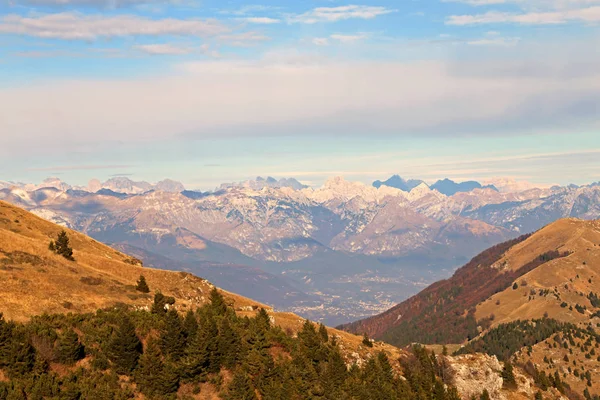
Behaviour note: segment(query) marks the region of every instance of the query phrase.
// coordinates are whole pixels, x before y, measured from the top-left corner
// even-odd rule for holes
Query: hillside
[[[333,325],[354,321],[384,311],[413,295],[429,284],[443,278],[479,252],[501,242],[538,229],[560,218],[571,217],[591,219],[600,217],[600,186],[533,188],[522,191],[498,191],[486,186],[446,195],[420,181],[411,182],[406,191],[386,185],[375,187],[337,177],[329,179],[321,188],[307,188],[290,180],[275,183],[273,178],[226,185],[212,192],[175,191],[178,185],[164,184],[156,185],[119,179],[102,184],[95,182],[87,188],[71,186],[54,178],[37,185],[6,184],[0,191],[0,199],[24,208],[45,219],[81,232],[103,243],[133,246],[150,253],[157,253],[179,263],[194,262],[194,271],[201,260],[203,272],[215,285],[288,311]],[[218,274],[218,268],[206,269],[210,265],[245,266],[245,274]],[[321,269],[324,259],[329,268]]]
[[[149,309],[153,301],[153,292],[158,291],[175,298],[178,309],[182,312],[202,306],[208,302],[210,292],[215,286],[210,282],[186,272],[179,272],[143,267],[139,260],[116,250],[75,231],[66,229],[73,248],[75,261],[70,261],[48,250],[48,245],[64,228],[42,219],[22,209],[0,201],[0,279],[2,286],[0,293],[0,311],[7,320],[26,321],[35,315],[62,313],[84,313],[123,304],[139,309]],[[259,308],[266,308],[276,325],[293,332],[300,330],[304,320],[295,314],[275,311],[269,306],[224,290],[218,289],[240,316],[253,316]],[[358,359],[373,351],[361,345],[362,338],[329,328],[331,334],[337,335],[346,348],[348,354],[353,353]],[[151,290],[151,294],[144,294],[135,290],[136,282],[143,273]],[[397,348],[379,343],[375,350],[385,350],[396,360],[400,354]]]
[[[449,279],[435,283],[417,295],[379,315],[343,326],[346,330],[357,333],[366,332],[375,337],[396,345],[405,345],[413,342],[430,343],[461,343],[476,337],[481,331],[500,324],[521,319],[540,318],[547,315],[560,321],[577,323],[589,321],[600,304],[596,297],[600,289],[600,222],[564,219],[549,225],[531,235],[526,235],[493,247],[481,253],[460,269]]]

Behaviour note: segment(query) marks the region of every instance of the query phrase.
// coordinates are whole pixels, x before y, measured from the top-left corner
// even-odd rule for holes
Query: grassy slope
[[[144,268],[133,258],[96,241],[80,233],[67,229],[76,262],[71,262],[48,250],[48,244],[63,228],[7,203],[0,201],[0,309],[8,319],[23,321],[34,315],[45,313],[88,312],[122,303],[139,307],[151,306],[152,294],[145,295],[135,290],[135,285],[140,273],[144,275],[152,291],[159,290],[164,294],[175,297],[177,306],[183,310],[204,304],[213,285],[209,282],[188,273]],[[232,304],[240,315],[255,315],[250,309],[260,307],[271,308],[260,303],[226,291],[221,290],[226,299]],[[361,357],[373,351],[361,345],[362,338],[348,333],[330,329],[330,333],[338,336],[349,353],[356,351]],[[304,320],[293,313],[270,312],[276,324],[287,330],[294,332],[300,329]],[[375,345],[375,350],[384,350],[395,360],[402,354],[398,349],[381,343]]]
[[[477,307],[476,318],[480,319],[494,315],[493,326],[519,319],[529,319],[540,318],[546,313],[557,320],[574,323],[589,321],[594,308],[586,296],[591,291],[596,293],[600,292],[600,221],[585,221],[568,219],[556,222],[539,231],[526,241],[512,248],[498,263],[506,268],[513,269],[533,255],[555,250],[571,252],[570,256],[549,261],[517,279],[518,289],[509,288],[492,296]],[[585,305],[588,311],[582,314],[574,309],[576,304]],[[540,295],[540,290],[549,290],[548,295]],[[567,307],[560,307],[563,302],[568,303]],[[573,310],[568,309],[572,306]]]

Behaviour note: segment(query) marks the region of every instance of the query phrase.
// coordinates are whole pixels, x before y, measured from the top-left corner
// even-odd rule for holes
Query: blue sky
[[[179,179],[192,188],[209,189],[224,181],[243,180],[257,175],[292,176],[315,186],[334,174],[367,182],[395,173],[430,180],[445,177],[461,180],[508,176],[544,184],[600,181],[600,42],[600,0],[536,0],[276,1],[10,0],[0,3],[0,165],[0,180],[38,181],[53,174],[74,183],[121,174],[152,181],[167,177]]]

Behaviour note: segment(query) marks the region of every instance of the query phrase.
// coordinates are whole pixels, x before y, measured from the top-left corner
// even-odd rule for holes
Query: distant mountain
[[[383,185],[399,189],[406,192],[410,192],[414,188],[424,182],[421,180],[413,179],[405,180],[398,175],[394,175],[383,182],[378,180],[372,183],[375,188],[379,188]]]
[[[177,193],[183,192],[185,189],[184,185],[181,183],[170,179],[166,179],[156,183],[153,189],[166,192]]]
[[[365,332],[395,345],[405,345],[413,342],[428,343],[462,343],[477,337],[482,330],[512,321],[542,318],[546,315],[565,322],[588,321],[600,303],[589,297],[580,297],[600,290],[600,282],[595,279],[600,273],[600,221],[584,221],[576,219],[562,219],[547,226],[531,235],[527,235],[496,245],[481,253],[460,269],[449,279],[437,282],[416,295],[381,314],[343,326],[349,332]],[[581,313],[573,309],[576,304],[586,307],[586,312]]]
[[[492,186],[502,193],[515,193],[527,191],[527,190],[544,188],[543,186],[539,186],[529,182],[525,181],[520,181],[515,179],[507,178],[495,178],[484,181],[483,185],[488,186]]]
[[[166,179],[153,184],[143,181],[134,181],[126,177],[114,177],[102,183],[96,179],[91,180],[88,184],[87,191],[94,193],[98,192],[100,190],[108,190],[115,193],[132,194],[141,194],[153,190],[174,193],[179,193],[184,191],[185,189],[184,185],[179,182],[170,179]]]
[[[415,342],[425,344],[445,344],[457,350],[458,357],[479,352],[524,366],[528,373],[538,377],[540,373],[555,378],[555,383],[549,383],[571,399],[592,398],[581,393],[598,393],[598,359],[594,356],[594,343],[599,343],[600,303],[600,220],[561,219],[532,234],[496,245],[481,253],[457,271],[451,278],[434,283],[418,294],[380,314],[339,327],[350,332],[363,333],[397,346],[404,346]],[[581,370],[575,371],[574,366],[591,371],[581,378]]]
[[[439,180],[432,185],[431,184],[431,188],[436,190],[445,195],[450,196],[460,192],[469,192],[476,189],[491,189],[497,191],[499,190],[495,186],[491,185],[482,186],[479,182],[473,181],[468,181],[457,183],[451,180],[446,178],[447,179]]]
[[[307,188],[308,186],[302,184],[294,178],[282,178],[278,180],[272,177],[263,178],[259,176],[254,180],[249,180],[240,182],[224,183],[220,185],[219,189],[238,188],[249,188],[253,189],[258,190],[265,188],[282,188],[287,187],[296,190]]]
[[[296,297],[291,302],[279,296],[274,304],[315,319],[324,318],[337,324],[378,313],[415,293],[425,285],[445,276],[482,250],[565,217],[592,219],[600,217],[600,186],[558,187],[509,193],[479,189],[447,196],[421,182],[408,192],[385,185],[375,187],[334,176],[319,188],[262,187],[258,189],[235,186],[213,192],[191,192],[172,193],[158,190],[127,194],[101,188],[96,194],[71,188],[65,192],[52,187],[30,191],[17,187],[0,189],[0,198],[27,209],[48,220],[81,231],[105,243],[130,245],[183,263],[206,262],[216,264],[246,266],[245,273],[267,273],[283,281],[290,292],[304,293],[311,299],[317,297],[323,308]],[[230,282],[244,294],[255,294],[243,280]]]

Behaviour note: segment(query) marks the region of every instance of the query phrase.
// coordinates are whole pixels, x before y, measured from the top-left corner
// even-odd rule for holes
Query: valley
[[[291,311],[335,326],[376,314],[416,293],[433,282],[451,275],[454,270],[479,252],[495,244],[538,229],[562,217],[599,218],[600,187],[595,185],[544,188],[504,186],[474,184],[460,185],[446,179],[430,186],[421,181],[405,181],[399,177],[371,186],[337,177],[331,179],[321,188],[309,188],[292,179],[263,179],[222,185],[213,192],[192,192],[173,180],[153,184],[121,178],[102,183],[93,181],[86,187],[73,187],[57,179],[50,179],[38,185],[5,183],[0,198],[66,227],[82,231],[99,241],[116,246],[130,246],[147,263],[199,274],[223,287],[257,299],[282,310]]]

